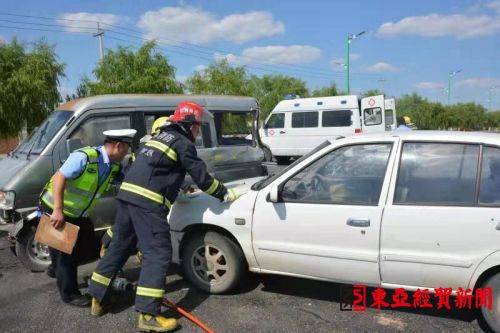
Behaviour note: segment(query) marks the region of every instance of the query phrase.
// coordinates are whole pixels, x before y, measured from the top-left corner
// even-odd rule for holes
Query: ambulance
[[[279,164],[286,164],[291,157],[296,157],[304,155],[326,140],[333,142],[336,138],[349,136],[357,134],[390,131],[397,127],[396,122],[395,99],[385,99],[384,95],[371,96],[363,98],[353,95],[340,96],[309,98],[296,98],[280,101],[266,119],[260,131],[260,137],[264,146],[265,157],[269,162],[274,157]]]

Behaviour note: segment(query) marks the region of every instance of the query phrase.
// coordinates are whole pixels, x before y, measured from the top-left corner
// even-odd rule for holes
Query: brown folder
[[[36,241],[63,252],[69,254],[71,254],[75,245],[80,227],[75,225],[68,222],[65,222],[62,228],[57,229],[52,226],[50,221],[50,217],[45,214],[43,214],[39,222],[35,236]]]

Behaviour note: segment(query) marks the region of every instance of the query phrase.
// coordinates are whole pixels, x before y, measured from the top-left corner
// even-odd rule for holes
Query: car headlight
[[[10,210],[14,208],[15,194],[13,191],[0,191],[0,209],[6,210]]]

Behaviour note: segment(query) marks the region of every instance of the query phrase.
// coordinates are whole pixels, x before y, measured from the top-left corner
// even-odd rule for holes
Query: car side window
[[[103,134],[103,131],[115,129],[125,129],[131,127],[130,116],[126,115],[94,116],[87,119],[71,134],[70,139],[80,139],[82,147],[89,146],[98,146],[103,144],[105,138]]]
[[[377,108],[370,108],[364,109],[364,123],[366,126],[379,125],[382,123],[382,111],[380,107],[375,107]]]
[[[500,205],[500,149],[498,148],[485,146],[483,150],[482,160],[481,177],[479,195],[479,203],[485,205]]]
[[[305,128],[318,127],[318,119],[319,119],[317,110],[314,112],[293,112],[292,115],[292,128]]]
[[[372,144],[352,145],[339,148],[320,158],[296,174],[285,183],[282,189],[281,197],[284,202],[353,205],[378,205],[381,190],[392,146],[392,142]]]
[[[479,145],[469,144],[416,142],[418,143],[404,143],[399,169],[394,202],[396,204],[425,205],[474,205],[479,151]]]
[[[284,128],[285,116],[285,114],[283,113],[276,113],[272,114],[266,123],[265,128]]]

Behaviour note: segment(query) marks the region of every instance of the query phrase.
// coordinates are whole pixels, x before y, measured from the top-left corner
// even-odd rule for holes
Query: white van
[[[387,115],[385,112],[386,104],[391,107],[392,120],[389,126],[395,126],[395,115],[394,100],[385,100],[384,95],[372,96],[360,99],[355,95],[294,99],[284,100],[278,103],[265,121],[263,127],[260,131],[260,136],[263,143],[267,161],[274,156],[279,164],[287,162],[290,157],[302,156],[326,140],[332,141],[341,136],[348,136],[360,133],[385,132]]]

